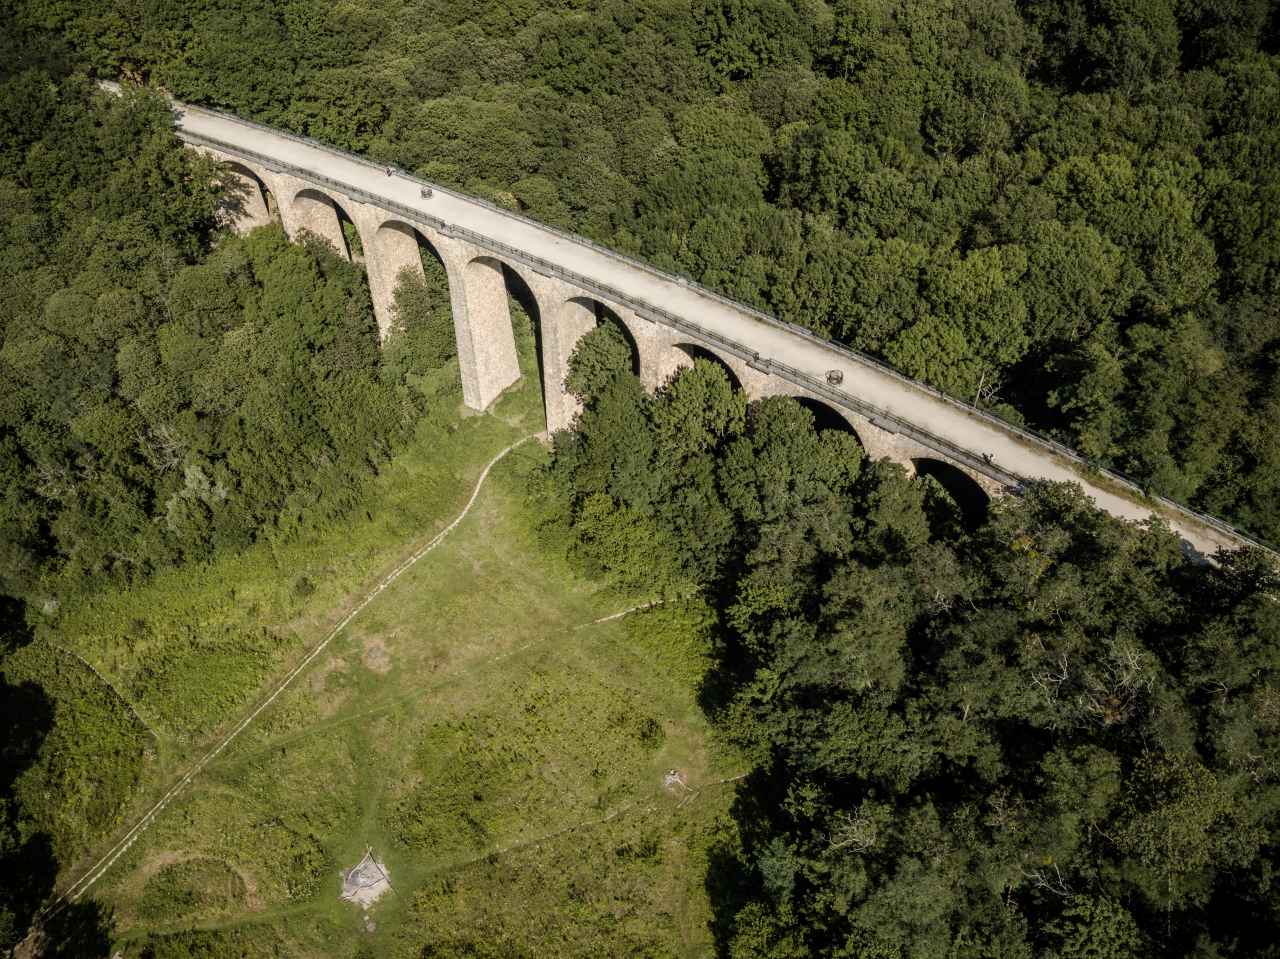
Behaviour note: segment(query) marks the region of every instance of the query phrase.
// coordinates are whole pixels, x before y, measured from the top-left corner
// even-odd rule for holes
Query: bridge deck
[[[829,369],[838,369],[844,374],[841,390],[980,459],[987,455],[1002,472],[1026,479],[1066,480],[1080,483],[1099,506],[1119,517],[1136,521],[1159,511],[1195,550],[1209,556],[1219,547],[1235,548],[1249,541],[1231,529],[1167,503],[1156,503],[1127,488],[1120,478],[1091,473],[1058,450],[834,346],[822,343],[689,284],[456,192],[437,187],[429,200],[420,197],[420,181],[396,173],[388,177],[383,169],[357,157],[222,114],[184,105],[174,106],[179,135],[245,150],[303,174],[310,173],[386,202],[389,207],[416,211],[427,221],[441,221],[502,246],[516,248],[537,259],[617,291],[633,303],[656,307],[718,337],[742,344],[762,357],[821,380]]]

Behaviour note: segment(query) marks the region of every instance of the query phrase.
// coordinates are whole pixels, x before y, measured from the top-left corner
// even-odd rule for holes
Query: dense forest
[[[143,738],[75,745],[59,735],[48,696],[8,666],[38,620],[86,592],[301,531],[350,510],[429,404],[415,379],[450,356],[448,312],[437,285],[400,290],[401,333],[380,351],[362,270],[314,243],[290,244],[276,227],[233,238],[217,228],[215,170],[174,141],[164,101],[153,94],[101,95],[94,78],[123,78],[360,151],[612,245],[873,354],[963,399],[1050,433],[1150,487],[1280,542],[1280,20],[1264,0],[723,0],[539,3],[102,0],[23,0],[0,11],[0,592],[0,698],[7,729],[0,772],[0,864],[8,875],[41,875],[83,839],[69,818],[52,834],[35,828],[32,808],[61,789],[112,815],[137,786]],[[577,350],[570,385],[586,403],[575,432],[558,435],[539,490],[544,535],[590,572],[636,594],[700,592],[718,613],[718,660],[702,695],[719,731],[754,762],[708,876],[723,954],[736,957],[1276,955],[1280,617],[1275,570],[1252,552],[1192,566],[1167,530],[1110,521],[1068,487],[1038,486],[974,523],[936,482],[862,459],[857,442],[784,398],[748,406],[715,366],[699,361],[652,397],[627,370],[625,341],[606,323]],[[0,949],[17,940],[49,888],[42,881],[0,887]],[[84,728],[117,704],[62,670]],[[92,783],[67,764],[91,747],[111,756]]]
[[[1271,425],[1280,411],[1277,299],[1280,208],[1280,84],[1276,12],[1267,0],[922,0],[643,0],[639,2],[410,0],[395,4],[309,0],[73,3],[23,0],[21,21],[65,36],[78,61],[98,76],[144,80],[192,102],[214,105],[396,163],[621,248],[857,347],[958,396],[1046,431],[1161,493],[1231,519],[1265,540],[1280,541],[1280,447]]]
[[[1214,568],[1191,563],[1166,527],[1123,525],[1091,506],[1075,486],[1043,485],[994,505],[988,521],[970,534],[958,506],[934,479],[909,477],[895,463],[862,461],[849,432],[815,429],[812,413],[788,397],[747,404],[717,365],[701,359],[650,398],[623,361],[619,332],[603,326],[576,353],[574,384],[588,404],[575,434],[560,434],[545,479],[546,529],[587,568],[637,589],[701,589],[720,614],[718,664],[703,684],[706,709],[755,764],[734,808],[741,843],[726,844],[710,873],[724,953],[736,959],[998,957],[1280,956],[1280,892],[1274,882],[1280,738],[1280,578],[1269,557],[1241,551]]]

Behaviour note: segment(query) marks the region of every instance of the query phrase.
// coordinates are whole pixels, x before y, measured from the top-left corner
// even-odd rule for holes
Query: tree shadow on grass
[[[111,943],[112,917],[110,911],[100,903],[91,900],[66,904],[56,911],[38,920],[38,928],[15,953],[15,959],[29,956],[44,959],[105,959],[110,955]]]
[[[0,729],[6,731],[0,741],[0,953],[22,943],[14,955],[20,957],[106,957],[110,946],[111,918],[100,904],[91,901],[68,904],[40,919],[39,912],[52,898],[59,867],[50,836],[41,830],[28,834],[27,814],[14,790],[21,775],[37,761],[42,746],[55,722],[54,706],[42,687],[31,682],[10,683],[4,669],[7,656],[32,640],[20,601],[0,596]],[[40,929],[28,937],[34,923]]]
[[[752,863],[752,851],[756,843],[768,835],[767,823],[770,809],[778,807],[782,797],[776,795],[778,787],[765,770],[757,769],[735,785],[735,795],[729,814],[737,826],[737,836],[721,835],[708,849],[704,885],[712,910],[711,930],[717,957],[729,957],[737,916],[745,905],[760,898],[760,878]]]

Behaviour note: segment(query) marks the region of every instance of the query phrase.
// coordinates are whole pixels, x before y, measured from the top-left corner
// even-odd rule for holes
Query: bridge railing
[[[447,236],[460,238],[529,265],[540,273],[556,276],[671,327],[691,333],[703,341],[715,343],[752,364],[863,415],[893,432],[904,434],[1002,484],[1017,487],[1021,479],[944,438],[851,394],[832,388],[825,381],[770,358],[763,358],[749,347],[599,281],[567,269],[528,252],[353,185],[222,140],[179,129],[180,138],[249,159],[269,169],[299,175],[361,201],[396,213],[409,221],[425,223]],[[1077,467],[1085,477],[1098,476],[1165,511],[1185,517],[1245,544],[1272,552],[1276,551],[1225,521],[1145,489],[1138,481],[1116,470],[1094,464],[1073,449],[1048,436],[1006,420],[936,388],[909,377],[867,354],[825,339],[810,330],[724,296],[684,276],[673,276],[641,261],[487,201],[396,170],[402,179],[486,208],[567,241],[584,246],[665,281],[673,281],[751,318],[809,341],[875,371],[1034,446],[1048,449]],[[212,114],[343,158],[381,172],[386,166],[305,137],[216,110],[174,103],[175,113],[190,109]]]

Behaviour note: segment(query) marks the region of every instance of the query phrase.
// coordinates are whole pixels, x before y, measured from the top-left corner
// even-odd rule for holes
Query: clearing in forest
[[[470,954],[477,948],[551,955],[704,954],[709,943],[705,860],[733,791],[726,782],[739,768],[709,749],[708,728],[695,702],[703,639],[698,613],[685,606],[662,607],[580,629],[612,611],[636,604],[576,575],[562,556],[539,541],[526,495],[530,478],[547,453],[529,442],[495,466],[467,518],[436,548],[375,599],[290,688],[186,789],[93,890],[115,910],[124,956],[232,949],[236,955],[417,956],[431,943],[435,955]],[[370,850],[395,881],[369,910],[341,899],[344,874]],[[508,399],[507,409],[537,401],[533,380]],[[495,451],[482,448],[474,458],[482,463]],[[668,786],[675,769],[683,788]]]

